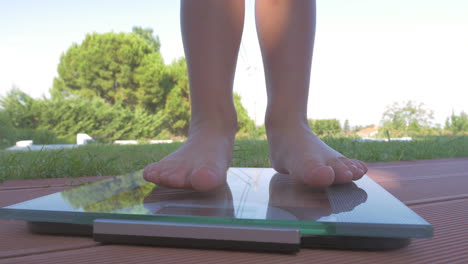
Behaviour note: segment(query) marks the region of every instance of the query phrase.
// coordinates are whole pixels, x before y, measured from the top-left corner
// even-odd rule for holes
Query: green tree
[[[166,97],[168,92],[174,86],[168,87],[164,87],[164,79],[167,75],[165,66],[159,53],[154,53],[145,57],[142,62],[140,67],[135,71],[135,80],[139,85],[134,94],[136,95],[137,101],[136,105],[144,109],[149,112],[154,113],[164,108]],[[183,76],[176,76],[176,78],[183,78]]]
[[[413,135],[421,133],[422,129],[430,127],[432,120],[434,119],[432,110],[426,109],[423,103],[418,103],[411,101],[400,103],[396,102],[387,106],[382,118],[382,133],[394,136]]]
[[[153,35],[152,30],[135,27],[132,33],[122,33],[88,34],[82,44],[73,44],[62,56],[58,67],[59,77],[54,79],[53,88],[51,89],[52,99],[34,99],[18,89],[12,89],[0,102],[14,127],[28,130],[21,135],[28,137],[38,131],[37,137],[46,140],[55,136],[69,139],[77,133],[87,133],[93,137],[110,140],[119,139],[138,139],[160,137],[167,135],[187,135],[190,121],[190,103],[189,84],[186,63],[184,57],[169,65],[165,65],[159,52],[159,39]],[[234,95],[234,101],[239,113],[240,128],[249,131],[254,127],[240,101],[240,97]]]
[[[460,133],[464,133],[468,132],[468,114],[463,111],[457,116],[453,111],[451,117],[446,119],[445,130],[451,131],[451,132],[455,134]]]
[[[180,136],[188,136],[191,112],[189,85],[186,63],[185,59],[181,58],[168,66],[165,75],[164,80],[162,85],[168,89],[168,87],[173,87],[168,93],[165,103],[163,123],[163,126],[166,131],[173,135]],[[243,106],[241,102],[241,98],[237,93],[233,93],[233,97],[238,119],[238,132],[245,133],[249,133],[255,129],[255,125],[252,119],[249,118],[247,111]]]
[[[183,58],[173,62],[170,66],[169,66],[164,79],[164,86],[169,87],[173,86],[166,98],[164,111],[163,126],[165,130],[173,135],[182,136],[187,136],[188,134],[191,112],[190,99],[189,84],[186,63],[185,59]]]
[[[152,34],[154,33],[153,29],[149,28],[144,28],[135,26],[135,27],[132,28],[132,32],[136,34],[142,38],[152,47],[155,52],[159,53],[161,44],[158,36]]]
[[[15,128],[36,128],[38,125],[38,119],[39,111],[36,110],[37,106],[34,99],[22,91],[17,87],[14,86],[5,96],[0,98],[0,107],[2,107],[11,120],[11,122]]]
[[[343,132],[346,134],[344,135],[349,135],[351,131],[349,121],[347,118],[344,123]]]
[[[161,55],[152,44],[148,40],[144,37],[146,33],[152,33],[147,29],[135,28],[136,33],[107,33],[101,34],[95,33],[87,34],[85,40],[80,44],[73,44],[61,57],[58,67],[59,77],[55,79],[51,93],[54,96],[76,96],[89,99],[95,96],[103,98],[107,103],[114,104],[119,101],[131,107],[141,107],[151,112],[156,112],[164,107],[165,89],[160,85],[163,80],[165,66]]]

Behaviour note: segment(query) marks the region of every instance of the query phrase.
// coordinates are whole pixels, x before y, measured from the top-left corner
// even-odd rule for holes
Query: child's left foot
[[[317,187],[326,187],[332,184],[338,184],[345,183],[360,179],[367,171],[366,165],[361,161],[347,158],[327,145],[316,136],[310,129],[308,125],[296,122],[287,126],[283,120],[276,125],[272,122],[266,123],[267,134],[270,147],[270,160],[274,169],[280,173],[289,174],[297,181],[304,184]]]

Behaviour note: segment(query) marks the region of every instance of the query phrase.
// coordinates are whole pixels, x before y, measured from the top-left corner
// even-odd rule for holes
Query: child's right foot
[[[188,138],[184,145],[177,150],[158,162],[152,163],[145,168],[143,174],[146,180],[165,187],[193,189],[200,191],[208,191],[224,185],[226,181],[226,174],[232,159],[232,154],[235,135],[237,128],[236,122],[230,122],[217,119],[208,119],[195,125],[191,126]]]

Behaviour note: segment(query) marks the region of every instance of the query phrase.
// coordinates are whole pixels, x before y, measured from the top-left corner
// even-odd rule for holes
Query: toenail
[[[353,175],[352,171],[348,170],[344,173],[351,178],[353,177]]]

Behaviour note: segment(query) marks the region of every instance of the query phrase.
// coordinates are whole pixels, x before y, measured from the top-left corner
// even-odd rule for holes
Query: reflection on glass
[[[142,170],[138,172],[105,180],[95,183],[84,185],[77,188],[68,190],[61,192],[61,197],[70,204],[73,209],[88,212],[111,213],[144,214],[191,216],[234,217],[234,212],[231,191],[227,185],[214,191],[208,192],[197,192],[189,190],[172,189],[157,186],[144,180],[142,176]]]
[[[222,217],[248,219],[291,220],[315,221],[333,214],[350,211],[367,200],[367,193],[354,183],[333,186],[327,189],[318,189],[295,183],[288,175],[276,173],[272,175],[259,175],[259,171],[253,175],[240,171],[232,170],[227,184],[221,188],[210,192],[198,192],[190,190],[171,189],[157,186],[144,180],[141,171],[68,190],[61,192],[61,197],[70,204],[73,209],[88,212],[142,214],[212,217]],[[233,197],[231,187],[237,195]]]
[[[166,215],[191,216],[214,217],[225,217],[234,218],[234,212],[232,196],[229,185],[224,185],[224,186],[216,190],[208,192],[199,192],[184,190],[180,190],[161,187],[155,188],[144,200],[144,206],[151,214]]]
[[[95,183],[84,185],[77,188],[68,190],[61,192],[61,196],[65,200],[75,209],[81,209],[86,212],[94,212],[109,213],[124,210],[125,213],[142,214],[146,214],[149,212],[142,206],[144,198],[157,186],[145,181],[142,176],[142,170],[138,172],[105,180]]]
[[[0,218],[34,221],[57,222],[80,224],[91,224],[97,218],[194,222],[214,224],[219,223],[250,225],[285,226],[300,227],[303,234],[380,235],[386,237],[406,237],[411,234],[418,238],[432,235],[432,227],[423,219],[366,176],[356,182],[333,186],[326,189],[316,189],[295,183],[288,175],[278,174],[273,169],[259,168],[230,168],[228,172],[227,184],[215,191],[203,193],[189,190],[170,189],[157,186],[144,180],[141,171],[104,180],[6,207],[0,209]],[[397,226],[402,226],[400,232],[394,231]]]
[[[356,185],[355,183],[351,183],[333,186],[327,189],[318,189],[295,183],[288,175],[280,174],[275,174],[270,181],[270,197],[267,215],[267,219],[288,220],[303,220],[314,221],[330,215],[352,210],[358,205],[367,201],[367,193]],[[335,193],[335,195],[327,195],[331,192]]]

